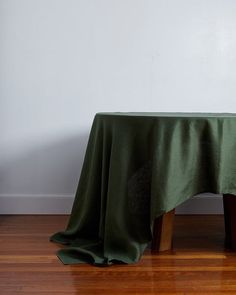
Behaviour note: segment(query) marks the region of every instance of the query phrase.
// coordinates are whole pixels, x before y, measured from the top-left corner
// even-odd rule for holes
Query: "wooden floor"
[[[63,247],[48,241],[49,235],[65,228],[68,216],[3,216],[0,219],[0,295],[19,294],[62,294],[66,295],[75,294],[140,294],[144,295],[149,294],[236,294],[236,254],[224,250],[224,231],[223,216],[177,216],[175,220],[174,237],[174,248],[171,252],[160,254],[152,254],[147,250],[139,263],[135,265],[117,265],[109,267],[98,267],[87,265],[80,265],[66,266],[61,263],[55,254],[57,249]]]

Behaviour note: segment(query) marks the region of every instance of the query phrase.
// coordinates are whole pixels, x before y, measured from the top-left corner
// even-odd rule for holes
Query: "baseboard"
[[[9,194],[5,195],[0,195],[0,214],[70,214],[73,202],[74,195],[37,195],[39,194],[25,195],[16,194],[12,195]]]
[[[70,214],[74,198],[74,195],[18,195],[16,194],[12,195],[0,195],[0,214]],[[223,214],[222,196],[213,194],[202,194],[194,197],[177,207],[176,214]]]
[[[190,199],[185,202],[176,208],[176,214],[223,214],[223,200],[222,195],[218,195],[209,193],[207,193],[203,194],[197,195]]]

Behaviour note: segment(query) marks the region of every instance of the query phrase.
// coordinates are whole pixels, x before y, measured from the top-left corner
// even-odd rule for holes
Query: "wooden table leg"
[[[225,247],[230,249],[236,251],[236,196],[231,194],[224,194],[223,197],[224,210],[225,230]]]
[[[153,238],[152,242],[151,249],[157,251],[163,251],[170,250],[172,247],[172,241],[173,225],[174,221],[175,209],[172,210],[157,218],[156,219],[154,223],[153,232]]]

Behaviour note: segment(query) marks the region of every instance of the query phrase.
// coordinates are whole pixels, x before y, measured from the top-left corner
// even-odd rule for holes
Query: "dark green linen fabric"
[[[100,265],[109,265],[115,263],[134,263],[139,260],[144,250],[152,238],[152,226],[155,218],[171,210],[196,194],[204,192],[236,194],[236,114],[188,113],[98,113],[95,117],[92,127],[77,191],[68,225],[66,229],[51,236],[50,240],[68,246],[58,251],[58,256],[64,264],[90,263]]]

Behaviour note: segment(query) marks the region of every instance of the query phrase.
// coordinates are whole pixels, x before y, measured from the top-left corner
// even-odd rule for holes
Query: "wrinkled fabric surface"
[[[115,263],[134,263],[138,261],[152,238],[152,226],[155,218],[171,210],[196,194],[204,192],[236,194],[236,114],[178,113],[97,113],[94,119],[88,143],[82,170],[68,225],[66,229],[51,236],[49,240],[66,245],[64,249],[60,249],[57,254],[61,261],[66,264],[89,263],[99,265],[109,265]]]

